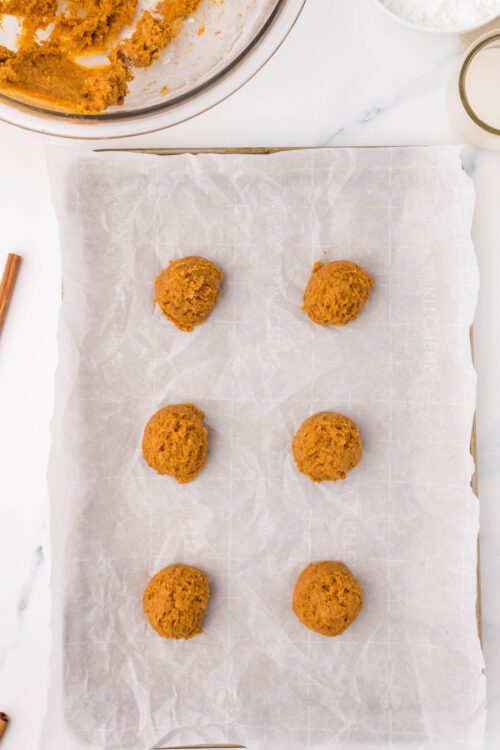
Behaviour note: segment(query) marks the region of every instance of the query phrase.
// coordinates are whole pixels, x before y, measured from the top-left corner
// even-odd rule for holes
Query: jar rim
[[[486,47],[495,41],[500,41],[500,29],[491,34],[489,34],[473,47],[466,56],[460,71],[458,84],[461,103],[469,116],[477,126],[491,134],[500,136],[500,128],[496,128],[482,120],[476,113],[472,107],[468,98],[466,90],[466,78],[471,64],[478,54]]]

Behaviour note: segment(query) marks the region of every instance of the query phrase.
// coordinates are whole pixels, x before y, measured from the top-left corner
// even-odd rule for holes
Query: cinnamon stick
[[[7,727],[9,720],[9,718],[6,713],[0,712],[0,741]]]
[[[0,331],[1,331],[6,315],[9,303],[11,298],[21,259],[22,258],[18,255],[11,253],[8,256],[1,282],[0,283]]]

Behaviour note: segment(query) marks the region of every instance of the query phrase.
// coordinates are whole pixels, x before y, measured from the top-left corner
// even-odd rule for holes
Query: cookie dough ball
[[[207,431],[203,424],[204,413],[188,402],[184,404],[170,405],[162,408],[152,416],[145,427],[142,444],[143,455],[148,465],[159,474],[166,474],[172,476],[180,483],[186,483],[195,479],[205,465],[207,450]]]
[[[359,463],[362,455],[362,443],[358,428],[354,422],[347,417],[338,413],[325,411],[314,414],[303,422],[293,440],[292,449],[297,468],[315,482],[329,480],[334,482],[340,479],[345,479],[349,471]]]
[[[211,262],[203,257],[189,256],[171,261],[168,267],[157,277],[155,287],[156,299],[164,315],[183,331],[192,331],[194,326],[204,322],[215,306],[218,298],[219,289],[223,276],[222,272]]]
[[[303,299],[304,303],[303,308],[312,321],[318,324],[325,325],[332,324],[342,326],[355,319],[363,308],[375,283],[361,267],[350,261],[341,260],[323,264],[319,261],[314,265],[311,276],[305,290]]]
[[[162,636],[169,639],[188,639],[202,633],[201,622],[206,609],[210,593],[208,581],[205,575],[195,567],[179,564],[173,564],[159,571],[150,581],[143,594],[143,608],[151,626]]]
[[[324,561],[308,565],[301,573],[296,583],[293,594],[292,609],[300,621],[309,629],[326,636],[336,636],[342,633],[351,625],[358,615],[362,607],[362,593],[359,583],[347,566],[340,562]]]

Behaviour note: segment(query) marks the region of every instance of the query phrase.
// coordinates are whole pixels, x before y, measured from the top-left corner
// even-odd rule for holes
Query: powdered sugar
[[[496,15],[500,15],[500,0],[380,0],[384,6],[402,19],[414,24],[434,29],[447,30],[464,30],[492,20]]]

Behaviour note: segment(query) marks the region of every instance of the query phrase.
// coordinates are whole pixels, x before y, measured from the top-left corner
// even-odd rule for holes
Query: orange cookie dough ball
[[[362,456],[362,443],[358,428],[354,422],[347,417],[338,413],[325,411],[314,414],[303,422],[293,440],[292,449],[297,468],[315,482],[319,482],[327,480],[334,481],[345,479],[349,471],[358,464]]]
[[[156,300],[164,315],[183,331],[192,331],[195,326],[205,321],[215,306],[218,298],[219,288],[222,281],[223,275],[216,265],[203,257],[189,256],[180,259],[171,261],[168,267],[157,277],[155,286]]]
[[[203,424],[204,413],[198,409],[191,403],[166,406],[155,413],[148,422],[144,431],[142,445],[143,456],[149,466],[159,474],[164,474],[172,476],[180,483],[186,483],[195,479],[205,465],[207,450],[207,431]]]
[[[311,276],[304,292],[303,308],[312,321],[318,324],[325,325],[332,324],[342,326],[355,319],[363,308],[375,283],[368,274],[358,265],[350,261],[341,260],[327,263],[323,265],[319,261],[314,265]]]
[[[151,626],[162,636],[169,639],[188,639],[201,633],[201,622],[206,609],[210,593],[208,581],[205,575],[195,567],[179,564],[173,564],[159,571],[150,581],[145,590],[143,597],[143,608]]]
[[[324,561],[308,565],[301,573],[296,583],[293,594],[292,609],[300,621],[309,629],[326,636],[337,636],[346,630],[358,616],[363,604],[362,593],[359,583],[347,566],[340,562]]]

